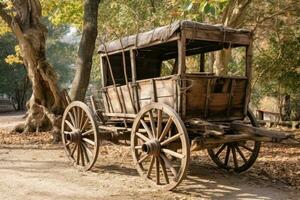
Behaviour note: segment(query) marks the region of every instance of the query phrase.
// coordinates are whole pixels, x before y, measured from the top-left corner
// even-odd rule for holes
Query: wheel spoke
[[[146,123],[142,118],[140,121],[142,125],[146,131],[148,135],[148,137],[153,139],[154,138],[152,134],[150,129]]]
[[[138,160],[139,165],[140,164],[147,159],[150,155],[148,154],[146,154],[139,159],[141,160]]]
[[[162,129],[162,110],[159,110],[158,108],[157,117],[157,139],[160,138],[161,133]]]
[[[150,140],[150,139],[145,136],[142,134],[138,132],[136,132],[136,136],[137,136],[146,142]]]
[[[240,146],[247,150],[251,152],[255,151],[249,147],[247,147],[247,146],[243,144],[239,144],[239,146]]]
[[[76,110],[76,106],[75,109],[77,114],[76,119],[77,117],[77,125],[80,130],[80,117],[81,119],[80,113],[80,109],[78,106]]]
[[[88,123],[89,119],[88,117],[87,117],[81,129],[81,131],[85,131],[84,130],[86,127]]]
[[[156,184],[159,185],[160,183],[160,173],[159,162],[158,158],[159,159],[158,157],[155,158],[156,166]]]
[[[164,128],[162,133],[159,138],[160,143],[161,142],[169,131],[171,126],[173,122],[172,117],[169,117],[169,118]]]
[[[141,149],[143,147],[141,146],[135,146],[135,149]]]
[[[228,164],[230,152],[231,149],[229,145],[227,145],[227,149],[224,163],[227,167]]]
[[[185,157],[184,155],[176,152],[169,149],[164,148],[162,149],[161,150],[161,151],[170,155],[177,158],[182,159]]]
[[[92,151],[91,151],[85,143],[82,143],[82,144],[86,151],[89,156],[92,157],[93,155]]]
[[[152,171],[152,170],[155,159],[155,158],[156,157],[152,156],[149,167],[147,172],[147,176],[149,179]]]
[[[151,127],[153,138],[157,138],[157,132],[154,119],[153,116],[152,110],[151,110],[147,113],[149,113],[149,115]]]
[[[84,155],[82,145],[80,145],[80,153],[82,166],[85,166]]]
[[[72,123],[67,120],[65,120],[65,122],[69,127],[69,129],[70,127],[72,131],[76,131],[76,128],[71,124]]]
[[[67,147],[73,142],[69,141],[64,145]]]
[[[76,128],[78,128],[78,124],[77,115],[77,111],[76,107],[72,107],[74,108],[71,108],[73,115],[75,123],[76,124],[74,124]]]
[[[170,170],[176,179],[177,175],[177,172],[175,168],[174,168],[169,160],[165,155],[162,154],[160,155],[163,160],[165,164]]]
[[[78,145],[77,143],[76,143],[73,150],[72,150],[71,155],[73,158],[73,156]]]
[[[232,149],[231,147],[232,151],[232,152],[234,164],[235,169],[239,168],[238,167],[238,163],[235,149],[232,145]]]
[[[222,146],[215,155],[217,156],[215,157],[219,157],[219,154],[225,149],[226,145],[224,143]]]
[[[89,157],[87,151],[87,150],[84,146],[82,142],[81,144],[82,150],[85,156],[87,163],[88,164],[90,162]]]
[[[82,140],[94,146],[95,146],[95,142],[87,138],[82,138]]]
[[[165,165],[162,159],[161,158],[160,156],[159,158],[159,162],[162,168],[163,174],[165,178],[166,183],[169,184],[169,180]]]
[[[76,164],[79,165],[80,157],[80,149],[81,149],[79,145],[77,143],[77,157]]]
[[[83,133],[82,132],[82,136],[85,136],[91,134],[89,133],[93,133],[93,130],[89,130],[87,131]]]
[[[70,118],[72,123],[73,123],[73,127],[76,126],[76,123],[74,118],[71,112],[68,112],[68,114]],[[70,128],[71,128],[71,127],[70,126]]]
[[[81,113],[81,117],[79,123],[79,127],[81,131],[83,125],[85,114],[84,110],[82,108]]]
[[[168,144],[178,139],[178,137],[179,139],[182,134],[183,133],[177,133],[177,134],[173,136],[162,142],[161,141],[161,146],[167,145]]]
[[[243,153],[238,146],[237,144],[236,146],[236,150],[237,150],[239,154],[242,158],[245,164],[246,162],[247,164],[247,160]]]

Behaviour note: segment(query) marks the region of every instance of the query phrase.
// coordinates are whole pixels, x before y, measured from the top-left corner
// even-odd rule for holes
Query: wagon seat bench
[[[211,25],[189,21],[179,21],[150,31],[133,35],[100,45],[98,52],[100,56],[102,83],[100,100],[96,100],[94,96],[91,96],[89,106],[85,103],[77,101],[69,102],[62,119],[62,140],[66,153],[73,164],[83,170],[90,170],[97,159],[101,140],[112,140],[125,139],[129,140],[134,164],[139,174],[162,189],[171,190],[178,186],[186,176],[190,160],[190,151],[206,149],[211,159],[221,168],[238,172],[246,171],[253,165],[259,153],[261,142],[295,142],[293,134],[269,131],[258,127],[258,123],[248,107],[250,98],[252,47],[253,34],[249,31],[240,29],[238,30],[218,25]],[[213,53],[224,49],[237,49],[244,53],[242,70],[244,73],[237,75],[217,75],[210,69],[207,60]],[[196,69],[190,67],[188,59],[192,57],[197,58],[199,62]]]

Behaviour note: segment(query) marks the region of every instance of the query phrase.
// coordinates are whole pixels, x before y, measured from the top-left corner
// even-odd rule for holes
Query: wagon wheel
[[[82,102],[74,101],[67,106],[63,115],[61,132],[62,134],[62,139],[65,151],[68,157],[75,166],[82,170],[86,171],[90,169],[94,164],[97,158],[99,149],[99,137],[97,128],[94,117],[91,113],[92,113],[88,106]]]
[[[214,162],[221,168],[229,170],[234,170],[234,171],[239,173],[248,170],[255,162],[258,156],[260,149],[261,142],[252,140],[247,140],[249,141],[233,142],[223,144],[217,148],[211,149],[207,149],[209,155]],[[249,110],[247,114],[247,116],[251,122],[252,126],[258,127],[258,123],[255,118],[252,112]]]
[[[169,106],[161,103],[154,103],[144,107],[138,114],[133,125],[131,135],[131,149],[135,165],[140,175],[152,181],[161,187],[166,190],[171,190],[177,186],[182,181],[186,174],[190,157],[189,144],[189,140],[185,126],[177,113]]]

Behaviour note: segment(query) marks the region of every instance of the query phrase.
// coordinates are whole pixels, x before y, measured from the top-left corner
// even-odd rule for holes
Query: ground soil
[[[157,187],[146,181],[139,176],[133,165],[129,147],[110,144],[101,147],[99,156],[95,167],[90,172],[82,172],[71,166],[60,144],[55,145],[51,143],[52,136],[48,133],[35,133],[23,135],[9,132],[13,124],[22,121],[22,114],[0,114],[0,199],[69,199],[285,199],[300,199],[300,148],[270,144],[263,144],[260,157],[252,168],[243,174],[238,174],[218,169],[209,158],[205,151],[198,152],[192,154],[192,159],[187,178],[172,192],[159,191]]]

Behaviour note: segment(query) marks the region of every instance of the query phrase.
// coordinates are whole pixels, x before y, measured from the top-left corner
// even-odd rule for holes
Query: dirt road
[[[31,146],[20,146],[10,145],[1,147],[0,152],[0,199],[12,199],[16,200],[33,199],[139,199],[285,199],[298,199],[300,194],[298,191],[288,189],[286,185],[278,183],[273,183],[267,180],[263,180],[252,178],[247,175],[240,175],[220,170],[209,164],[197,164],[199,160],[192,163],[187,179],[173,192],[158,192],[156,187],[145,181],[138,175],[132,163],[130,153],[128,147],[110,146],[102,148],[96,167],[90,172],[81,172],[71,167],[61,147],[52,145],[43,149],[36,149]]]

